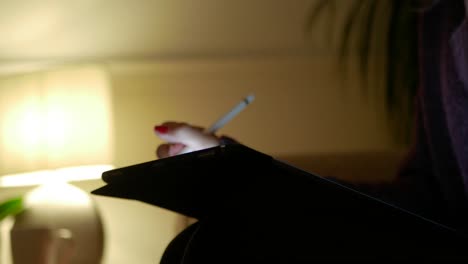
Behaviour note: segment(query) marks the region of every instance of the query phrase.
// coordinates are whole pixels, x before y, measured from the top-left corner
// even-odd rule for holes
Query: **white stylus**
[[[235,106],[227,113],[216,121],[212,126],[205,130],[205,132],[210,134],[214,133],[222,127],[231,120],[238,114],[248,106],[255,98],[256,97],[252,94],[246,97],[239,103]]]

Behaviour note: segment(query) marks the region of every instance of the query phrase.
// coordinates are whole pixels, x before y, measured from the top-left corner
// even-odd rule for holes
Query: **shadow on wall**
[[[395,176],[406,152],[404,151],[391,151],[383,152],[360,152],[338,153],[312,154],[279,156],[276,158],[299,168],[314,174],[326,177],[333,177],[353,182],[379,182],[392,180]]]

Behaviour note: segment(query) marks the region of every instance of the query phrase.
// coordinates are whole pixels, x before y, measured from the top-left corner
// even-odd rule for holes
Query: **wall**
[[[152,63],[129,63],[115,64],[110,67],[114,92],[114,98],[117,141],[117,152],[116,163],[122,165],[153,158],[153,148],[148,149],[148,144],[156,145],[160,143],[151,131],[154,125],[167,120],[180,120],[203,126],[208,126],[248,94],[253,93],[257,96],[253,104],[220,131],[220,134],[229,134],[245,144],[272,155],[278,155],[377,150],[386,150],[396,147],[388,128],[381,106],[364,98],[353,79],[342,82],[333,69],[332,61],[318,56],[309,58],[291,57],[263,58],[257,59],[242,58],[207,61],[183,61]]]

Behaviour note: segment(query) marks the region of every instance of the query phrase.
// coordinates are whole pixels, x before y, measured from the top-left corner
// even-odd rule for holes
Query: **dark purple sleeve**
[[[455,76],[457,77],[452,80],[453,84],[445,101],[446,105],[448,127],[454,151],[465,188],[467,191],[468,181],[468,21],[465,19],[462,23],[452,35],[450,41],[454,60]]]
[[[468,178],[468,24],[465,19],[461,24],[450,25],[450,16],[444,16],[442,7],[428,15],[423,33],[421,50],[421,81],[422,85],[416,101],[416,126],[414,143],[395,180],[389,183],[375,184],[357,184],[352,186],[375,197],[380,198],[417,213],[435,220],[446,223],[459,222],[468,213],[466,194]]]

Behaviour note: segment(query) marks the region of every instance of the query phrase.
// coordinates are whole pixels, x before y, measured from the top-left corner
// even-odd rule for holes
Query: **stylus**
[[[216,121],[212,126],[205,130],[205,132],[210,134],[214,133],[230,121],[250,104],[252,103],[255,98],[254,94],[250,94],[223,116]]]

